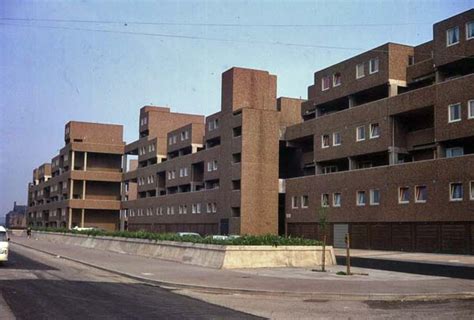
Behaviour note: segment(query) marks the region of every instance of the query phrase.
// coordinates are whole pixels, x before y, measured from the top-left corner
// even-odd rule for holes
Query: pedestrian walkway
[[[330,272],[324,273],[301,268],[248,269],[242,270],[229,270],[213,269],[132,255],[123,254],[49,242],[45,240],[27,239],[23,237],[12,236],[12,251],[16,245],[22,245],[51,254],[145,281],[165,286],[181,288],[191,288],[209,291],[223,291],[286,295],[302,295],[316,298],[362,300],[425,299],[435,299],[465,297],[474,297],[474,281],[448,278],[413,275],[401,273],[354,268],[352,271],[360,274],[352,276],[344,276],[336,275],[337,271],[343,270],[344,266],[334,266],[328,267]]]

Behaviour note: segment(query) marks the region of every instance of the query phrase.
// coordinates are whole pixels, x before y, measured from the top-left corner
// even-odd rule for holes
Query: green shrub
[[[222,240],[212,239],[212,237],[180,236],[173,233],[158,233],[143,231],[115,231],[87,230],[81,231],[65,229],[66,228],[53,228],[37,227],[32,229],[38,231],[64,233],[79,234],[91,236],[106,236],[117,237],[152,240],[157,241],[170,241],[187,242],[205,244],[230,245],[240,245],[255,246],[260,245],[283,246],[298,246],[321,245],[320,241],[302,238],[292,237],[283,237],[269,234],[260,236],[244,235],[237,238]]]

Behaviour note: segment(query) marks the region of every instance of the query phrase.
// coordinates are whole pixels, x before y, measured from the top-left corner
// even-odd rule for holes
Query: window
[[[210,131],[214,131],[212,130],[218,129],[219,126],[218,119],[213,119],[215,120],[211,120],[208,124],[208,130]]]
[[[242,134],[242,127],[241,126],[233,128],[233,137],[240,137]]]
[[[373,58],[375,59],[370,59],[369,64],[369,73],[371,74],[375,73],[379,71],[379,59],[377,58]]]
[[[217,211],[217,205],[214,201],[214,203],[212,203],[212,213],[216,213]]]
[[[470,181],[470,200],[474,200],[474,181]]]
[[[241,161],[241,153],[234,153],[232,156],[232,162],[235,163],[240,163]]]
[[[366,196],[365,191],[358,191],[357,194],[357,206],[365,206],[366,204]]]
[[[371,139],[380,137],[380,128],[378,123],[375,123],[370,125],[370,137]]]
[[[304,208],[308,208],[309,206],[309,199],[308,195],[305,195],[301,196],[301,207]]]
[[[359,79],[365,76],[364,63],[360,63],[362,64],[357,64],[356,69],[356,79]]]
[[[322,167],[322,171],[324,175],[325,174],[336,172],[338,171],[338,167],[334,165],[329,165],[331,166],[326,166]]]
[[[322,135],[321,142],[322,143],[321,147],[324,148],[328,148],[330,145],[329,139],[330,139],[329,135],[325,134],[327,135]]]
[[[469,102],[468,100],[468,119],[474,119],[474,100],[470,100]]]
[[[207,213],[211,213],[212,211],[212,207],[211,203],[207,203],[206,210]]]
[[[180,140],[183,141],[186,139],[185,135],[185,131],[181,132],[180,136]]]
[[[298,197],[294,196],[292,198],[292,208],[294,209],[298,208]]]
[[[329,207],[329,194],[322,194],[321,197],[321,207]]]
[[[410,66],[415,64],[414,56],[410,55],[408,57],[408,65]]]
[[[210,172],[212,171],[212,162],[208,162],[207,165],[207,171]]]
[[[459,43],[459,27],[453,27],[455,28],[448,29],[446,33],[447,35],[447,46],[451,46]]]
[[[400,204],[404,204],[409,203],[410,199],[409,188],[407,187],[400,187],[399,190],[399,202]]]
[[[326,76],[322,78],[322,91],[328,90],[330,87],[330,78],[327,76]]]
[[[361,126],[356,128],[356,141],[361,141],[365,140],[365,127],[363,126]]]
[[[172,170],[171,175],[172,179],[175,179],[176,171],[174,170]]]
[[[450,183],[450,201],[462,201],[463,199],[463,187],[462,183]]]
[[[168,144],[171,145],[173,144],[173,140],[171,136],[169,138]]]
[[[333,87],[339,86],[341,83],[341,75],[340,73],[336,73],[334,74],[333,75]]]
[[[415,202],[418,203],[426,203],[427,197],[427,187],[425,186],[415,186]]]
[[[474,21],[471,21],[466,24],[466,39],[469,40],[474,38]]]
[[[380,203],[380,190],[378,189],[371,189],[370,192],[370,205],[379,205]]]
[[[446,151],[446,157],[449,158],[460,156],[464,155],[464,151],[463,147],[453,147],[451,148],[447,148]]]
[[[213,169],[215,172],[218,168],[217,167],[217,160],[215,160],[212,162],[213,168]]]
[[[452,122],[456,122],[461,120],[461,105],[460,103],[456,103],[456,104],[449,105],[449,120],[447,120],[451,123]]]
[[[201,205],[202,204],[198,203],[196,205],[196,211],[198,214],[201,213]]]
[[[340,207],[341,205],[341,193],[334,193],[333,196],[333,207]]]
[[[341,136],[342,135],[339,132],[333,133],[333,146],[337,146],[341,145],[342,141]]]

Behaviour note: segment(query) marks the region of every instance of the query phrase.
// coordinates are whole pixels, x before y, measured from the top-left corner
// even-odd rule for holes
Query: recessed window
[[[418,203],[426,203],[427,199],[427,187],[425,186],[421,186],[421,185],[419,186],[415,186],[415,202]]]
[[[324,193],[326,194],[321,194],[321,207],[329,207],[329,194],[328,194]]]
[[[322,135],[321,140],[321,147],[324,148],[328,148],[330,145],[330,138],[328,134],[324,135]]]
[[[449,29],[446,31],[447,39],[447,46],[451,46],[459,43],[459,27],[456,26],[456,27]]]
[[[240,207],[232,207],[231,209],[232,213],[232,217],[240,217]]]
[[[322,87],[322,91],[328,90],[330,87],[330,78],[327,76],[323,77],[322,76],[322,81],[321,83]]]
[[[356,141],[361,141],[365,140],[365,127],[363,126],[361,126],[356,128]]]
[[[466,23],[466,38],[467,40],[474,39],[474,21],[469,21],[471,22]]]
[[[461,156],[465,155],[464,154],[464,148],[462,147],[451,147],[446,149],[446,157],[449,158]]]
[[[369,64],[369,73],[371,74],[375,73],[379,71],[379,59],[377,58],[373,58],[375,59],[370,59]]]
[[[370,137],[371,139],[380,137],[380,127],[378,123],[375,123],[370,125]]]
[[[232,190],[240,190],[241,188],[241,181],[240,179],[238,180],[232,180]]]
[[[216,129],[218,129],[219,125],[218,119],[212,119],[214,120],[210,120],[208,124],[208,131],[212,131]]]
[[[470,100],[469,102],[468,100],[468,119],[474,119],[474,100]]]
[[[336,207],[340,207],[341,205],[341,193],[334,193],[333,196],[333,206]]]
[[[212,204],[211,203],[207,203],[206,207],[206,211],[207,213],[211,213],[212,211]]]
[[[294,209],[298,208],[298,198],[297,196],[293,196],[292,199],[292,208]]]
[[[398,194],[399,199],[399,203],[401,204],[405,204],[409,203],[410,199],[409,188],[407,187],[400,187],[399,190],[399,196]]]
[[[461,120],[461,105],[460,103],[456,103],[456,104],[449,105],[448,109],[449,111],[449,122],[456,122]]]
[[[329,165],[331,166],[326,166],[322,167],[322,173],[325,174],[336,172],[338,171],[338,167],[334,165]]]
[[[378,189],[371,189],[370,192],[370,205],[379,205],[380,203],[380,190]]]
[[[357,197],[356,202],[357,206],[365,206],[366,204],[366,196],[365,191],[358,191],[357,193]]]
[[[463,199],[463,187],[462,183],[450,183],[450,201],[462,201]]]
[[[340,73],[336,73],[334,74],[333,75],[333,87],[339,86],[341,83],[341,75]]]
[[[235,163],[240,163],[241,161],[241,153],[234,153],[232,156],[232,162]]]
[[[304,195],[302,196],[301,197],[301,208],[308,208],[309,206],[309,199],[308,195]]]
[[[341,145],[342,141],[341,136],[342,135],[339,132],[333,133],[333,146],[337,146]]]
[[[470,200],[474,200],[474,181],[470,181]]]
[[[356,69],[356,79],[357,79],[361,78],[365,76],[364,63],[360,63],[362,64],[357,64]]]
[[[413,55],[409,55],[408,58],[408,65],[410,66],[415,64],[414,56]]]
[[[242,127],[241,126],[233,128],[233,137],[240,137],[242,134]]]

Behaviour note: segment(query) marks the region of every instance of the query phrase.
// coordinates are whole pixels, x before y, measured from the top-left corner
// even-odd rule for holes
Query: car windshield
[[[7,236],[6,232],[0,232],[0,241],[7,241]]]

